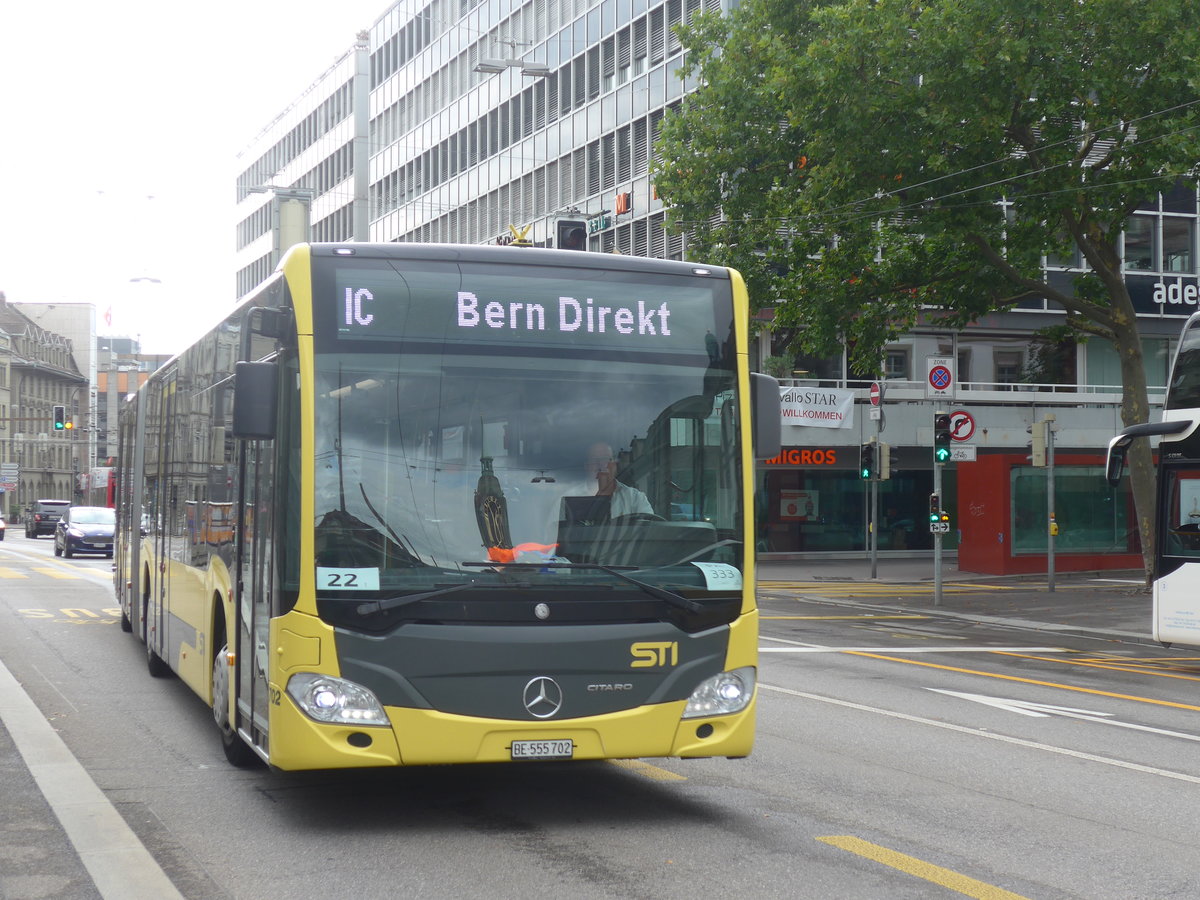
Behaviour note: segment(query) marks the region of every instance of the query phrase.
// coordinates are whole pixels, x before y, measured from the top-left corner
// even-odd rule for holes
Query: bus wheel
[[[222,746],[227,760],[234,766],[245,767],[257,762],[258,757],[239,735],[229,717],[229,704],[231,697],[230,672],[227,646],[222,646],[214,658],[212,679],[213,693],[213,715],[221,737]]]
[[[150,642],[148,629],[147,631],[147,642],[146,646],[147,654],[147,664],[150,677],[159,678],[165,677],[171,674],[171,670],[167,663],[159,656],[153,648]]]
[[[133,629],[133,626],[128,614],[122,606],[120,626],[123,632],[132,633]]]

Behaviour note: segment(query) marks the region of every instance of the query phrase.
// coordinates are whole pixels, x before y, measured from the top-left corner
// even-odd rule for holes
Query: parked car
[[[54,535],[58,521],[70,506],[69,500],[41,499],[33,502],[25,515],[25,537],[30,538],[36,538],[45,535]]]
[[[0,514],[0,542],[4,539],[6,529],[6,525],[5,520],[2,514]]]
[[[54,536],[54,555],[69,558],[78,553],[101,553],[110,558],[113,556],[113,547],[115,523],[115,509],[104,507],[73,506],[68,508],[56,525]]]

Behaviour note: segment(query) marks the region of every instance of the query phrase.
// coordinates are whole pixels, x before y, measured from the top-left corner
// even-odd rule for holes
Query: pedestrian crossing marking
[[[79,580],[84,576],[60,569],[45,567],[33,567],[31,571],[48,576],[52,578],[68,580]]]
[[[26,579],[30,576],[26,574],[10,568],[0,567],[0,578],[13,579]]]

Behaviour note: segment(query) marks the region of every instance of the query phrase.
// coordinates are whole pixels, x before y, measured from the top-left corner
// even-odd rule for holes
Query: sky
[[[93,303],[97,310],[97,333],[141,338],[144,353],[175,353],[221,317],[234,301],[235,180],[246,162],[237,153],[352,46],[357,32],[368,28],[391,6],[391,0],[214,0],[199,5],[130,0],[29,3],[0,2],[0,288],[11,302]]]

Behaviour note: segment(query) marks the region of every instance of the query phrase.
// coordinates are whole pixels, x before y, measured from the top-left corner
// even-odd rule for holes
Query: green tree
[[[985,314],[1043,296],[1062,309],[1068,331],[1110,341],[1119,353],[1123,383],[1122,419],[1128,424],[1148,421],[1149,405],[1136,317],[1121,271],[1120,241],[1125,224],[1139,205],[1183,181],[1191,187],[1200,171],[1200,4],[1185,0],[745,0],[726,17],[700,16],[681,31],[688,54],[683,71],[701,84],[664,123],[653,177],[675,227],[687,230],[695,257],[741,268],[758,306],[774,306],[777,333],[808,353],[830,353],[847,344],[858,370],[879,372],[883,345],[924,320],[959,328]],[[1154,474],[1148,445],[1140,440],[1129,457],[1147,572],[1152,563]],[[1069,286],[1043,283],[1042,254],[1070,255],[1078,250],[1089,268]]]

